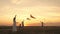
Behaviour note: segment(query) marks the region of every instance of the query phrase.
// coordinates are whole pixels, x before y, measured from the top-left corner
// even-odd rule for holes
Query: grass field
[[[17,29],[19,31],[15,32],[12,32],[12,27],[10,26],[0,26],[0,34],[60,34],[60,27],[58,26],[46,26],[42,28],[41,26],[26,26],[22,29],[21,27],[20,30],[18,26]]]

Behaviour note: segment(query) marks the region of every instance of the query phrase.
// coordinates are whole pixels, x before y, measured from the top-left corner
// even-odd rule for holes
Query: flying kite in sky
[[[30,18],[27,18],[27,20],[30,20]]]
[[[30,17],[35,19],[35,17],[30,14]]]

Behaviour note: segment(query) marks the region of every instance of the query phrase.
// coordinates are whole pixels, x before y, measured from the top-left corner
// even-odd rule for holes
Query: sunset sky
[[[17,16],[16,22],[17,21],[18,22],[17,25],[19,25],[24,18],[25,22],[25,26],[40,26],[41,24],[40,20],[41,21],[43,21],[46,26],[60,26],[60,0],[0,0],[0,26],[11,26],[13,23],[13,19],[16,14]],[[30,16],[31,13],[35,18],[36,16],[36,19],[30,18]],[[32,20],[28,20],[25,18],[29,18]]]

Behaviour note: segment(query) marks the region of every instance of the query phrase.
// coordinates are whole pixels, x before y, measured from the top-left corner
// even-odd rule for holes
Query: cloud
[[[16,4],[20,4],[21,2],[21,0],[11,0],[11,3]]]
[[[59,13],[60,13],[60,9],[59,11],[60,7],[60,0],[0,0],[0,5],[1,9],[0,7],[0,13],[5,13],[5,14],[10,13],[14,14],[12,13],[19,14],[21,14],[27,12],[27,14],[30,13],[40,15],[44,15],[42,16],[46,15],[45,16],[49,15],[49,16],[53,14],[55,14],[55,15]],[[16,11],[17,11],[17,12],[16,13]],[[19,13],[19,12],[20,12],[21,13]]]
[[[60,0],[0,0],[0,3],[4,5],[8,5],[18,7],[29,7],[40,6],[41,7],[42,6],[46,7],[49,6],[53,6],[60,7]]]

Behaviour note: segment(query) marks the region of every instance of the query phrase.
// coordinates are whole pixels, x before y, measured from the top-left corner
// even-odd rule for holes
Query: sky
[[[46,26],[60,26],[60,0],[0,0],[0,26],[9,26],[13,25],[13,19],[16,14],[17,16],[17,20],[16,18],[17,24],[17,25],[21,24],[21,21],[24,20],[25,26],[40,26],[41,24],[40,20],[41,21],[43,21],[44,22]],[[30,18],[30,16],[31,13],[35,18],[36,16],[36,19],[34,19]],[[32,20],[28,20],[25,18],[29,18]]]

